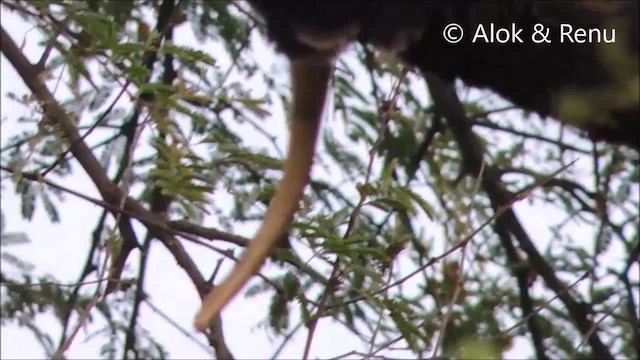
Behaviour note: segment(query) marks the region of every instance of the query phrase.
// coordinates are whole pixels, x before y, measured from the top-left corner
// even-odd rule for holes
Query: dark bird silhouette
[[[255,0],[250,2],[265,21],[268,36],[280,51],[292,59],[309,56],[319,51],[305,39],[312,37],[327,39],[341,37],[386,49],[397,50],[401,60],[423,71],[434,73],[446,80],[460,79],[468,85],[491,89],[523,109],[550,116],[585,132],[594,140],[623,144],[640,149],[640,105],[638,99],[639,1],[540,1],[526,0],[442,1],[326,0],[277,0],[267,1]],[[472,31],[481,23],[487,28],[490,23],[507,28],[513,24],[522,29],[521,42],[503,44],[478,41],[472,44]],[[616,44],[600,42],[571,43],[566,35],[560,43],[560,27],[563,23],[571,25],[575,33],[576,29],[616,29]],[[450,44],[443,38],[443,30],[449,23],[458,23],[467,33],[458,44]],[[533,44],[534,25],[539,23],[550,30],[548,43]],[[567,109],[567,103],[573,99],[579,94],[591,108],[586,112]]]

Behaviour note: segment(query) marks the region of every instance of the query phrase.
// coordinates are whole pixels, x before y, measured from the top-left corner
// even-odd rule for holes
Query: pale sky
[[[25,246],[13,246],[6,250],[36,265],[35,274],[53,274],[61,283],[73,283],[80,273],[100,209],[83,200],[67,195],[64,203],[59,208],[61,219],[60,224],[51,224],[40,203],[32,222],[23,221],[19,213],[20,204],[9,182],[5,180],[2,195],[2,208],[6,218],[7,232],[26,232],[34,244]],[[151,296],[154,305],[194,335],[191,325],[195,313],[199,306],[199,299],[191,282],[162,244],[154,241],[148,266],[150,270],[146,282],[146,290]],[[241,297],[236,298],[223,312],[225,338],[230,349],[237,358],[269,358],[281,342],[273,340],[263,328],[256,328],[257,321],[263,318],[268,304],[268,296],[259,296],[248,301]],[[211,355],[169,325],[143,304],[140,320],[153,334],[157,341],[165,346],[171,358],[211,358]],[[366,351],[365,346],[347,330],[325,318],[321,320],[316,331],[311,354],[312,358],[330,358],[355,350]],[[7,146],[7,139],[21,129],[14,124],[19,115],[29,115],[26,110],[5,99],[7,92],[19,94],[28,93],[27,88],[3,56],[1,62],[1,113],[2,123],[1,146]],[[22,330],[15,323],[2,327],[0,357],[16,359],[43,358],[44,352],[28,330]],[[560,219],[561,212],[549,206],[538,205],[534,208],[523,202],[514,206],[526,228],[534,238],[544,242],[538,244],[542,253],[551,234],[547,229],[551,219]],[[99,347],[104,341],[103,336],[86,342],[86,337],[100,327],[92,323],[88,332],[82,331],[66,355],[68,359],[95,358],[99,353]],[[16,43],[20,44],[31,26],[2,8],[2,25],[10,34]],[[76,162],[73,175],[64,179],[65,184],[73,184],[73,189],[95,198],[99,197],[88,178]],[[219,256],[185,242],[184,244],[205,275],[209,274]],[[301,358],[307,331],[299,331],[281,354],[280,358]],[[271,48],[259,40],[255,46],[260,55],[262,69],[269,69],[275,61],[282,68],[282,58],[276,58]],[[37,44],[39,38],[36,31],[30,31],[26,37],[24,52],[33,61],[38,59],[42,51]],[[282,149],[286,141],[282,111],[273,108],[273,133],[279,135],[278,142]],[[52,334],[56,345],[61,327],[50,315],[37,317],[39,326]],[[506,357],[518,358],[528,353],[529,345],[520,338]],[[216,55],[216,49],[199,43],[194,38],[180,43],[187,43]],[[235,229],[242,235],[251,237],[256,227],[244,225]],[[576,228],[576,234],[581,233],[588,239],[592,238],[590,229]],[[137,251],[129,260],[132,270],[137,266]],[[577,164],[588,171],[590,164],[587,158]],[[217,247],[228,248],[225,243],[215,243]],[[206,344],[205,337],[197,335],[201,343]],[[229,269],[229,262],[225,262],[224,273]],[[213,220],[204,225],[216,225]],[[323,172],[314,168],[314,174]],[[332,126],[340,126],[333,121]]]

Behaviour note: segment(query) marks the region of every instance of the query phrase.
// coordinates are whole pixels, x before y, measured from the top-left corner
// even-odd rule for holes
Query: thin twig
[[[376,339],[382,325],[382,322],[385,311],[384,306],[379,310],[378,319],[370,340],[370,346],[367,357],[365,358],[370,359],[373,353]],[[386,283],[390,283],[393,275],[393,263],[390,264],[387,280]],[[386,298],[386,293],[384,295]]]
[[[188,331],[177,323],[161,310],[147,298],[143,301],[150,307],[150,309],[158,315],[164,320],[171,326],[177,330],[183,335],[193,342],[208,353],[208,354],[213,355],[211,347],[204,344],[190,332]]]
[[[371,176],[373,164],[378,146],[382,141],[392,114],[396,107],[396,103],[400,93],[400,88],[408,73],[408,69],[404,68],[393,89],[389,98],[387,111],[379,130],[379,135],[376,141],[372,146],[369,152],[369,160],[364,181],[365,184],[369,183]],[[307,360],[317,323],[325,310],[326,303],[334,289],[339,284],[338,275],[339,277],[340,258],[336,257],[328,283],[321,297],[316,314],[311,320],[308,326],[309,329],[303,355],[303,359]],[[343,239],[348,238],[356,225],[359,214],[366,201],[367,195],[363,194],[350,216],[347,228],[343,235]]]
[[[453,312],[453,307],[457,302],[465,277],[464,270],[464,266],[466,258],[466,252],[468,243],[465,243],[461,250],[460,258],[458,268],[456,274],[456,282],[452,296],[447,306],[447,312],[445,313],[439,326],[438,335],[433,349],[432,358],[436,358],[444,337],[449,320]],[[474,183],[475,185],[471,198],[474,199],[480,187],[485,168],[485,162],[483,161],[481,165],[480,171],[476,178]],[[466,217],[470,218],[472,207],[472,202],[470,202],[465,212]]]
[[[522,318],[513,325],[507,329],[502,331],[501,334],[506,334],[518,328],[530,318],[549,306],[552,302],[559,298],[561,294],[557,294],[543,304],[539,306],[526,316]],[[590,273],[591,272],[587,271],[579,278],[574,282],[567,287],[565,291],[566,293],[572,289],[581,282],[586,279],[587,279]]]

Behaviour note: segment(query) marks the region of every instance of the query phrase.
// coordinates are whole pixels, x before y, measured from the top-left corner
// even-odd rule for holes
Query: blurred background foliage
[[[513,347],[516,338],[524,339],[529,356],[544,354],[550,358],[587,358],[592,351],[564,305],[539,277],[522,250],[504,246],[513,236],[489,221],[495,213],[477,176],[466,174],[460,148],[448,128],[447,120],[435,110],[424,79],[397,63],[381,62],[370,48],[356,45],[338,60],[312,181],[288,238],[293,250],[282,249],[273,257],[278,268],[251,286],[246,294],[270,293],[271,304],[257,322],[281,343],[319,317],[329,317],[355,334],[372,351],[348,357],[397,356],[424,358],[436,353],[457,358],[497,358]],[[289,101],[286,62],[281,57],[267,64],[261,25],[244,2],[148,0],[138,1],[6,1],[1,6],[34,25],[41,37],[46,82],[50,89],[61,87],[55,96],[76,124],[111,179],[149,209],[176,220],[217,229],[222,240],[235,237],[238,227],[258,225],[278,182],[286,137],[282,130]],[[589,307],[603,341],[615,358],[638,358],[638,155],[626,148],[588,142],[571,129],[522,111],[488,92],[455,85],[473,131],[483,146],[485,165],[497,173],[501,186],[512,195],[523,194],[517,213],[543,256],[579,303]],[[115,273],[110,261],[130,250],[115,221],[105,212],[97,221],[86,263],[73,287],[58,283],[55,274],[36,274],[28,260],[11,255],[15,246],[36,246],[26,234],[6,232],[12,225],[2,222],[2,325],[17,323],[33,332],[48,356],[54,356],[75,330],[71,315],[92,303],[97,284],[86,279]],[[56,126],[46,120],[32,94],[1,94],[32,115],[10,119],[20,125],[1,149],[2,192],[15,191],[21,198],[21,209],[2,208],[2,213],[19,211],[29,221],[37,210],[45,212],[52,223],[65,216],[66,188],[48,186],[43,179],[65,185],[65,179],[81,169],[68,151],[68,142]],[[95,355],[107,358],[163,358],[171,356],[136,316],[136,308],[151,301],[144,293],[145,262],[127,267],[117,292],[96,300],[89,322],[102,318],[107,325],[88,336],[100,336],[105,346]],[[36,322],[43,313],[55,314],[63,331],[60,340]],[[446,256],[439,255],[472,235],[472,239]],[[153,236],[140,236],[142,256]],[[328,281],[335,263],[339,263],[337,283]],[[546,178],[575,159],[580,160],[551,179]]]

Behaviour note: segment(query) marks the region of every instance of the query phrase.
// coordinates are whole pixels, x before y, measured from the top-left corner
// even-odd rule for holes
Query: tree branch
[[[590,333],[594,327],[594,323],[590,320],[589,315],[592,311],[591,307],[586,304],[578,303],[570,294],[565,292],[566,286],[556,275],[554,270],[551,266],[540,254],[519,221],[512,209],[508,209],[496,219],[497,225],[507,227],[510,233],[514,235],[520,246],[527,254],[532,267],[544,280],[548,287],[558,295],[578,329],[584,335],[588,335],[588,341],[596,358],[613,359],[612,354],[600,338],[597,331]],[[484,152],[477,137],[472,131],[470,122],[452,84],[446,83],[434,74],[427,73],[425,76],[429,90],[435,105],[447,120],[447,124],[460,148],[463,160],[463,169],[469,174],[478,173],[484,157]],[[494,211],[509,203],[512,197],[500,181],[495,169],[488,166],[483,175],[482,185],[490,200]]]
[[[3,27],[0,27],[0,50],[10,62],[41,105],[48,121],[60,129],[70,145],[71,152],[81,165],[94,184],[104,200],[111,205],[118,206],[124,194],[117,186],[110,181],[101,165],[79,134],[76,126],[45,85],[44,80],[34,65],[30,63]],[[203,277],[197,267],[180,242],[161,227],[156,224],[163,224],[163,219],[144,208],[141,204],[130,197],[125,197],[124,208],[137,214],[147,227],[167,248],[172,254],[178,263],[186,272],[194,284],[201,298],[208,293],[210,286]]]

